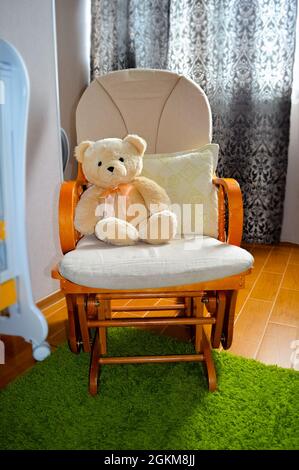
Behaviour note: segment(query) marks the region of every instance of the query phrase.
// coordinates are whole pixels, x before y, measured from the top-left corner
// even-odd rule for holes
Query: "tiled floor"
[[[247,278],[246,288],[240,291],[238,296],[233,345],[229,351],[235,354],[256,359],[268,364],[275,364],[285,367],[290,367],[290,357],[291,353],[290,344],[294,339],[299,339],[299,246],[283,245],[276,246],[245,246],[255,257],[255,267],[252,274]],[[6,353],[6,366],[0,366],[0,386],[4,385],[14,377],[34,363],[31,357],[31,347],[19,338],[5,337]],[[49,324],[49,342],[53,348],[65,340],[66,336],[67,317],[65,300],[59,295],[55,304],[42,308]],[[164,305],[169,301],[173,304],[173,299],[164,300],[157,301],[153,300],[153,304]],[[127,305],[122,301],[115,301],[115,306],[122,306]],[[135,305],[144,305],[145,300],[134,301]],[[144,310],[141,315],[145,316],[150,313]],[[129,314],[121,312],[121,317]],[[165,311],[160,313],[165,315]],[[137,315],[133,313],[128,315]]]
[[[245,289],[239,293],[235,323],[234,339],[230,352],[247,357],[251,357],[268,364],[276,364],[283,367],[290,367],[290,358],[291,352],[290,345],[292,341],[299,338],[299,246],[280,245],[275,247],[265,246],[246,247],[253,255],[255,259],[255,267],[253,273],[249,278]]]

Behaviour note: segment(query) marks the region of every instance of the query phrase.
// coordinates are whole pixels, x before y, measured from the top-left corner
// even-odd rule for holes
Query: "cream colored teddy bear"
[[[76,146],[75,153],[77,160],[81,163],[85,177],[91,185],[83,194],[76,208],[75,219],[75,228],[82,234],[94,234],[101,240],[116,245],[132,245],[139,239],[152,244],[166,243],[175,236],[177,225],[176,215],[169,210],[170,200],[164,189],[151,180],[140,176],[143,165],[143,156],[146,149],[146,142],[140,137],[136,135],[129,135],[123,139],[113,138],[104,139],[95,142],[85,141]]]

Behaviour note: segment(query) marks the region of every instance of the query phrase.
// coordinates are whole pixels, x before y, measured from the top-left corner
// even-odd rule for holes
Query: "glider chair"
[[[127,247],[118,247],[105,244],[92,236],[82,236],[74,229],[74,216],[76,204],[88,185],[79,163],[77,180],[62,183],[59,207],[59,225],[61,248],[64,255],[58,266],[53,269],[52,276],[59,281],[66,298],[69,322],[69,344],[72,352],[90,352],[89,390],[92,395],[97,393],[101,366],[111,364],[176,362],[204,362],[209,390],[214,391],[217,386],[215,369],[211,352],[212,348],[229,348],[232,342],[235,309],[238,290],[244,288],[245,278],[250,272],[254,260],[248,252],[239,247],[242,236],[243,213],[241,192],[238,183],[232,179],[214,177],[212,182],[218,190],[218,237],[205,236],[195,240],[192,251],[185,250],[183,239],[173,241],[165,245],[150,245],[143,243]],[[161,154],[179,152],[199,148],[211,142],[211,113],[207,97],[199,86],[185,77],[167,71],[132,69],[109,73],[94,80],[88,87],[78,103],[76,118],[78,142],[113,137],[123,138],[130,133],[141,135],[148,143],[147,154]],[[173,326],[180,327],[191,332],[190,336],[194,341],[194,353],[187,355],[109,357],[106,338],[107,328],[114,327],[164,328]],[[135,299],[143,299],[142,306],[136,304]],[[154,305],[153,299],[165,299]]]

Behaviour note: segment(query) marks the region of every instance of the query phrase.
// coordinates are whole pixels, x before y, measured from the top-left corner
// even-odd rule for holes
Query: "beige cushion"
[[[191,222],[190,227],[193,233],[202,234],[217,238],[218,236],[218,202],[217,189],[211,181],[217,167],[219,146],[216,144],[209,144],[196,150],[166,154],[145,155],[144,160],[143,175],[155,181],[166,190],[171,200],[172,204],[178,204],[181,209],[183,204],[191,204]],[[195,222],[195,216],[196,208],[195,204],[200,205],[198,214],[203,216],[200,219],[201,223],[196,229]],[[177,232],[185,234],[190,234],[188,227],[183,225],[183,216]]]
[[[123,138],[131,132],[141,136],[148,142],[148,153],[174,152],[202,146],[211,142],[211,113],[207,97],[201,88],[191,80],[172,72],[156,70],[136,69],[130,69],[110,73],[104,76],[99,77],[91,83],[82,96],[78,105],[76,115],[77,139],[78,143],[84,140],[97,140],[109,137]]]
[[[135,246],[119,247],[106,244],[100,241],[94,236],[85,236],[78,244],[76,249],[66,254],[60,263],[59,271],[65,278],[80,285],[97,288],[116,289],[134,289],[153,288],[189,284],[218,279],[244,272],[252,266],[253,260],[251,254],[241,248],[223,243],[213,238],[207,237],[200,237],[189,240],[175,240],[168,244],[157,246],[153,246],[143,243],[139,243]]]

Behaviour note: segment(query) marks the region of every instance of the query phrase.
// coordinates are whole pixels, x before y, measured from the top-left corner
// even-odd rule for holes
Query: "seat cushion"
[[[155,246],[140,242],[134,246],[119,247],[106,244],[92,235],[83,237],[79,242],[76,249],[66,254],[60,263],[59,268],[60,274],[73,283],[89,287],[111,289],[132,289],[155,288],[196,283],[218,279],[244,272],[253,265],[253,257],[247,251],[238,247],[226,244],[210,237],[199,237],[188,240],[184,239],[175,240],[168,244]]]

